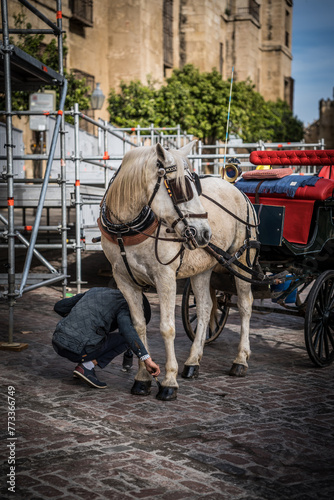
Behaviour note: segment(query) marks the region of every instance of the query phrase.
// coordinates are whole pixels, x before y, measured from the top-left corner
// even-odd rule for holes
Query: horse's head
[[[207,214],[204,209],[200,200],[200,182],[198,176],[190,171],[190,164],[187,156],[190,152],[194,142],[192,142],[178,150],[166,149],[159,144],[156,145],[156,161],[152,163],[150,171],[150,179],[147,186],[152,194],[148,202],[158,217],[165,220],[170,228],[174,229],[180,236],[187,238],[186,244],[189,249],[193,249],[206,246],[209,242],[211,237],[211,230],[207,220]]]

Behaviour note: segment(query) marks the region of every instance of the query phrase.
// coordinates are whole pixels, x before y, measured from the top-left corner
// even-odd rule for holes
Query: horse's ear
[[[191,151],[194,145],[196,144],[197,140],[195,140],[187,144],[178,150],[180,151],[182,155],[187,156]]]
[[[158,159],[164,163],[167,161],[167,151],[162,147],[160,143],[157,143],[156,146],[156,151]]]

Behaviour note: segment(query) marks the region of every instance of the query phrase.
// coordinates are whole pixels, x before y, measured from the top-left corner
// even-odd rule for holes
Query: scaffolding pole
[[[61,124],[62,116],[62,111],[64,108],[67,89],[67,80],[64,78],[64,83],[62,88],[59,107],[59,112],[57,117],[50,148],[50,152],[47,164],[43,183],[42,187],[36,212],[35,221],[30,240],[30,244],[27,253],[19,293],[21,297],[27,280],[33,254],[33,251],[36,241],[40,222],[48,185],[48,182],[50,174],[55,151],[58,136]],[[66,223],[66,205],[64,210],[62,198],[62,212],[65,212],[65,225]],[[62,232],[64,225],[64,219],[62,216]],[[61,185],[66,187],[64,181]],[[61,242],[64,244],[63,237]],[[63,269],[63,275],[64,273],[64,266]],[[65,242],[65,248],[66,246],[66,240]]]
[[[7,200],[8,220],[2,216],[1,220],[7,227],[8,253],[7,276],[8,290],[1,295],[7,298],[9,311],[8,324],[8,342],[1,342],[0,349],[22,350],[29,345],[13,342],[14,326],[14,306],[17,298],[21,297],[23,293],[39,287],[52,284],[62,280],[65,288],[67,275],[66,204],[65,149],[63,140],[61,149],[61,159],[63,166],[62,178],[64,186],[62,190],[62,210],[65,215],[62,221],[62,229],[65,233],[62,242],[63,259],[62,264],[63,273],[58,273],[36,249],[36,241],[47,189],[59,131],[64,132],[64,111],[67,88],[67,82],[63,75],[63,56],[62,31],[61,0],[57,0],[57,26],[53,23],[26,0],[18,0],[26,7],[52,28],[53,34],[58,37],[58,53],[60,73],[56,72],[50,68],[45,69],[41,62],[27,54],[10,43],[9,37],[8,14],[7,0],[1,0],[3,42],[1,46],[1,53],[3,61],[3,83],[5,94],[5,111],[6,125],[6,153],[7,169],[2,176],[7,184]],[[21,71],[21,79],[15,76],[16,80],[20,81],[23,91],[28,83],[30,77],[41,86],[47,83],[53,85],[58,84],[61,90],[59,107],[51,146],[36,212],[36,216],[29,243],[15,228],[14,221],[14,178],[13,131],[12,116],[17,113],[12,110],[12,81],[11,66],[12,62],[17,70]],[[32,258],[34,255],[51,271],[51,275],[44,275],[41,282],[26,286]],[[19,291],[16,282],[20,275],[15,275],[15,237],[27,248],[27,252]],[[40,30],[35,30],[36,34]]]
[[[81,211],[80,188],[80,169],[79,146],[79,107],[76,102],[74,105],[74,115],[75,139],[74,143],[75,169],[75,210],[76,218],[75,216],[76,223],[75,227],[76,245],[76,279],[77,293],[81,293],[82,276],[81,271],[81,253],[82,249],[81,242]]]
[[[13,345],[14,315],[14,307],[16,295],[15,286],[15,242],[14,219],[14,194],[13,171],[13,149],[14,147],[12,133],[12,118],[11,114],[12,109],[11,90],[11,74],[10,59],[11,47],[9,41],[8,12],[6,0],[1,0],[3,39],[4,70],[5,88],[5,99],[6,121],[6,138],[7,174],[6,172],[7,188],[8,220],[8,298],[9,314],[8,337],[8,346]]]

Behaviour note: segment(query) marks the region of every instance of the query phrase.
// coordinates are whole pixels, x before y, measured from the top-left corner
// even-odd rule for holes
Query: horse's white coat
[[[179,258],[167,266],[159,264],[155,257],[154,240],[149,238],[140,244],[126,247],[127,260],[137,281],[155,286],[160,301],[160,331],[165,344],[166,354],[165,377],[161,384],[166,387],[178,387],[177,379],[178,367],[174,349],[175,325],[176,271],[180,262]],[[218,262],[201,248],[194,249],[193,245],[188,245],[193,249],[186,249],[178,278],[191,277],[192,288],[196,298],[198,325],[195,338],[185,365],[199,365],[203,352],[206,329],[212,309],[212,300],[210,296],[210,278],[213,269]],[[195,189],[193,200],[178,205],[183,213],[209,213],[208,219],[190,219],[189,223],[197,229],[199,243],[201,247],[203,233],[212,235],[211,241],[221,248],[232,254],[240,248],[245,238],[245,226],[229,215],[204,197],[199,197]],[[112,243],[102,235],[102,247],[112,266],[114,277],[119,288],[128,302],[134,326],[147,348],[146,327],[142,305],[142,290],[133,282],[124,265],[118,245]],[[154,155],[155,147],[137,148],[141,150],[151,150],[144,166],[145,171],[146,187],[137,199],[137,206],[125,199],[121,212],[115,215],[124,222],[132,220],[148,201],[153,191],[157,178],[157,155],[166,167],[177,163],[183,177],[183,160],[190,151],[192,144],[177,151],[172,150],[166,151],[159,144]],[[203,191],[245,221],[247,216],[246,200],[236,187],[219,178],[209,177],[201,180]],[[252,305],[251,285],[237,278],[238,306],[241,318],[240,342],[234,363],[246,366],[250,355],[249,334],[249,327]],[[152,209],[159,218],[163,218],[169,226],[178,217],[163,182],[152,204]],[[166,263],[179,251],[180,243],[160,241],[158,245],[159,258]],[[136,375],[136,380],[145,381],[151,378],[143,363],[139,363],[139,369]],[[132,170],[129,175],[136,176],[136,151],[142,160],[145,156],[143,151],[132,150]],[[176,227],[177,234],[181,236],[185,225],[180,221]],[[163,226],[160,237],[172,237]],[[169,179],[180,175],[180,171],[168,175]],[[112,206],[112,188],[107,202]],[[250,218],[253,223],[253,214],[251,210]],[[125,180],[127,172],[122,172]],[[254,229],[251,236],[255,237]]]

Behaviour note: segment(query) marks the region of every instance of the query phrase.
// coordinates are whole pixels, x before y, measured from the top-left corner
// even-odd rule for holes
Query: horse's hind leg
[[[230,371],[229,375],[242,377],[246,375],[248,365],[247,361],[249,358],[251,353],[250,348],[249,337],[250,321],[252,310],[252,306],[253,298],[250,284],[235,277],[235,279],[238,297],[237,303],[239,311],[241,324],[240,339],[237,356],[234,361]]]
[[[191,284],[196,300],[197,322],[196,335],[191,348],[189,358],[185,361],[185,365],[181,377],[189,379],[198,377],[199,369],[199,365],[203,354],[206,332],[209,321],[213,303],[210,292],[210,284],[211,270],[206,272],[205,272],[191,278]]]

